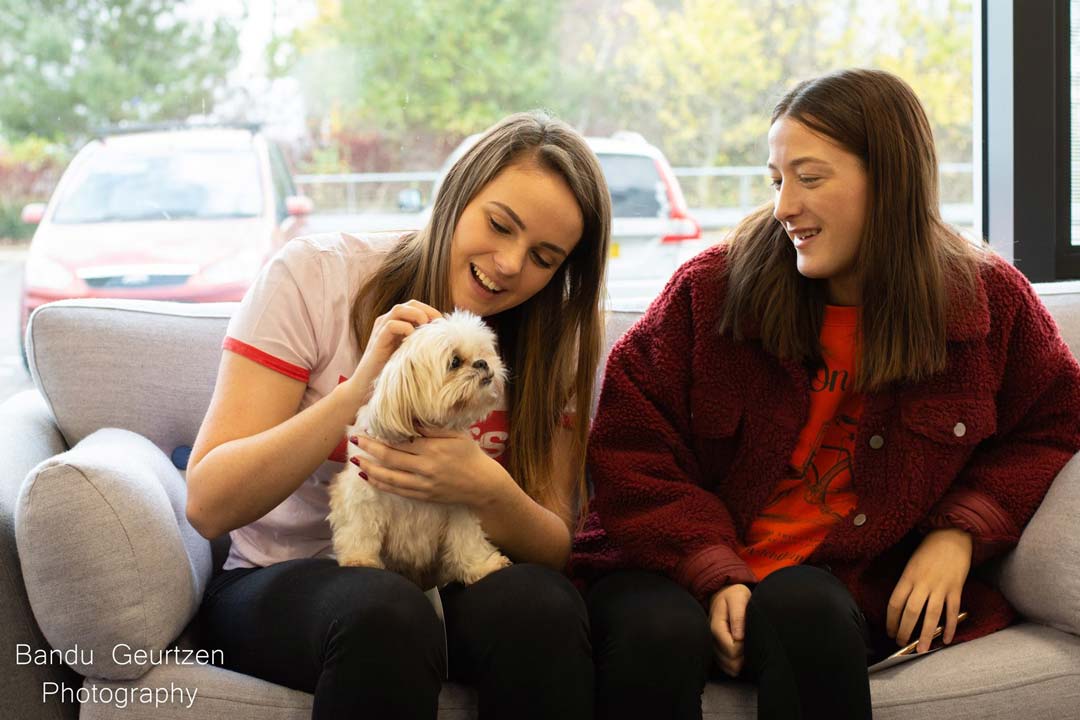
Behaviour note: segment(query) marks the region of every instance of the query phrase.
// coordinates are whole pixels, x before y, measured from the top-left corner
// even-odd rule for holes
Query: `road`
[[[18,313],[24,252],[0,248],[0,402],[19,391],[32,387],[32,383],[20,357],[18,337]]]

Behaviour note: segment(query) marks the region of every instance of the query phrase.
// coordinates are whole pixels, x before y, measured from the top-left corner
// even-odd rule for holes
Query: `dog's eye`
[[[451,370],[459,368],[462,364],[462,361],[459,355],[454,355],[451,361],[450,366]]]

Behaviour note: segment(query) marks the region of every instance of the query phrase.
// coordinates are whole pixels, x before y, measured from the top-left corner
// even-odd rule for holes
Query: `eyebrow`
[[[522,231],[526,231],[526,226],[520,218],[510,207],[503,203],[498,201],[491,201],[491,203],[503,210]],[[563,257],[567,257],[567,252],[560,247],[550,242],[542,241],[538,245],[557,253]]]
[[[495,205],[502,209],[506,213],[508,214],[511,219],[522,231],[526,231],[526,226],[520,218],[510,207],[503,203],[498,201],[491,201],[491,204]]]
[[[803,164],[814,163],[818,163],[826,165],[830,165],[828,162],[822,159],[811,156],[802,156],[804,157],[797,158],[789,163],[791,167],[796,168]],[[767,167],[773,170],[777,169],[775,165],[768,162]]]

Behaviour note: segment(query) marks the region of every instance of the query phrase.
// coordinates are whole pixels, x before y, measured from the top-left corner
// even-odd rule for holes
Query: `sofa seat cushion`
[[[1024,623],[871,675],[871,693],[875,720],[985,720],[989,718],[1073,718],[1080,703],[1080,638],[1040,625]],[[708,720],[753,720],[756,716],[756,691],[752,684],[732,681],[708,684],[703,701],[703,719]]]
[[[125,430],[103,428],[68,451],[38,464],[25,479],[16,505],[15,534],[27,594],[34,616],[51,647],[64,655],[49,657],[49,665],[61,660],[83,675],[115,679],[136,679],[150,667],[149,658],[129,657],[137,651],[161,651],[178,636],[196,612],[211,571],[210,545],[194,531],[185,518],[186,490],[183,479],[169,460],[151,441]]]
[[[179,665],[169,663],[154,667],[143,677],[133,681],[109,681],[87,678],[83,684],[85,702],[80,709],[80,720],[115,720],[120,718],[151,720],[217,720],[307,720],[311,717],[312,695],[210,665]],[[445,683],[439,698],[439,720],[476,720],[476,697],[473,689],[454,683]],[[163,689],[157,693],[165,704],[129,702],[122,708],[118,706],[117,697],[136,697],[142,688]]]

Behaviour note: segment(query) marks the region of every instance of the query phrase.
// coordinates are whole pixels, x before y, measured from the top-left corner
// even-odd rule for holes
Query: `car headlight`
[[[62,290],[70,287],[75,279],[74,275],[70,270],[59,263],[48,258],[31,256],[28,260],[26,266],[26,287],[31,288],[37,288],[55,290]]]

